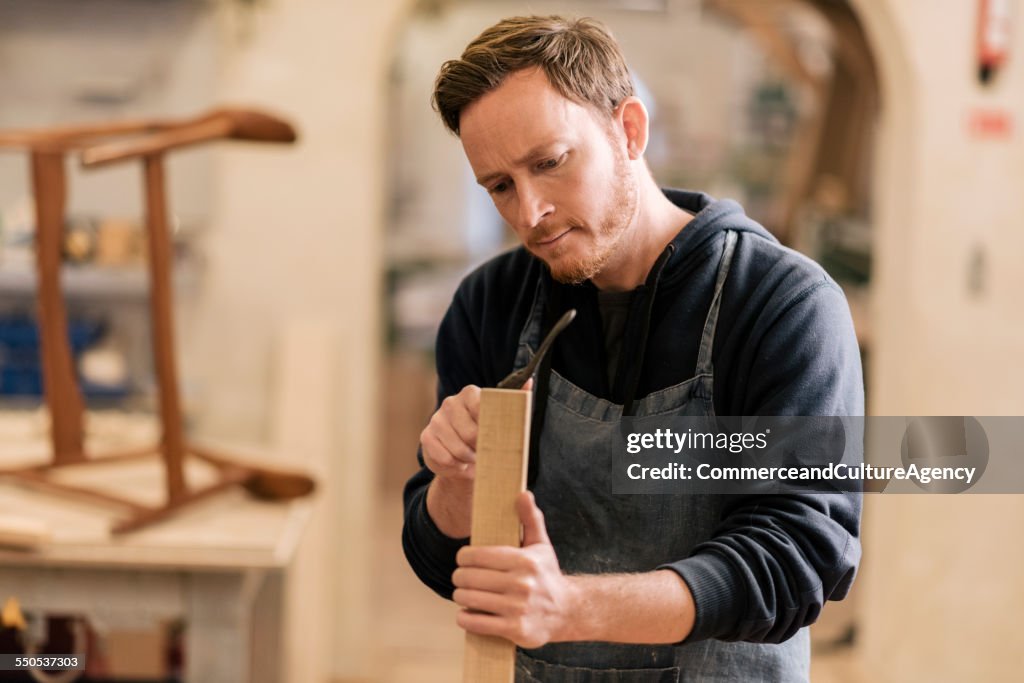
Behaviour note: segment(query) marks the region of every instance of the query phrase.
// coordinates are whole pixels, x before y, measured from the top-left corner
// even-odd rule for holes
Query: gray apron
[[[687,557],[696,545],[711,538],[719,521],[725,497],[705,495],[612,495],[612,441],[621,419],[623,407],[583,391],[554,371],[548,381],[548,396],[533,491],[546,520],[547,528],[563,572],[570,574],[595,574],[615,572],[649,572],[666,563]],[[806,627],[782,645],[707,640],[679,645],[631,645],[608,643],[558,643],[517,653],[516,683],[674,683],[678,681],[808,681],[809,641]],[[634,403],[633,414],[639,417],[655,415],[714,416],[712,351],[722,292],[731,263],[737,233],[727,231],[714,292],[703,331],[694,378],[653,393]],[[539,284],[530,315],[520,335],[515,367],[525,366],[540,341],[546,301],[545,287]]]

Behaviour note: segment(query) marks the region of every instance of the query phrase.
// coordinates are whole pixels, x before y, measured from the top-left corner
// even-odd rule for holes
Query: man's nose
[[[520,227],[527,230],[537,227],[545,217],[554,212],[554,206],[545,197],[543,193],[533,184],[520,182],[517,186],[519,204],[518,209],[518,222]]]

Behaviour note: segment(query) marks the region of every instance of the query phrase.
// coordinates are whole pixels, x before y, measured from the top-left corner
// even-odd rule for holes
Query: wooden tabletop
[[[119,508],[69,500],[0,481],[0,511],[43,522],[52,536],[52,541],[36,551],[0,547],[0,565],[138,567],[196,570],[281,569],[291,561],[313,507],[313,499],[307,498],[283,503],[254,500],[241,489],[231,490],[183,510],[179,515],[149,528],[117,537],[110,535],[109,528],[123,513]],[[61,468],[57,475],[60,479],[129,497],[143,504],[158,505],[164,500],[162,462],[154,455],[143,460]],[[0,467],[45,461],[45,445],[41,446],[32,420],[38,421],[38,416],[0,413],[0,437],[21,436],[20,445],[5,437],[0,457]],[[94,418],[89,425],[99,434],[89,440],[95,450],[150,444],[157,433],[150,417],[113,415],[108,425]],[[213,468],[194,458],[187,459],[186,478],[190,486],[204,484],[213,478]],[[221,443],[217,445],[223,452],[252,457],[254,449],[234,449]]]

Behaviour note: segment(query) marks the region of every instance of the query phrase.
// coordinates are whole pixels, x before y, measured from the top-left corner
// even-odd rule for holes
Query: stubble
[[[556,281],[566,284],[580,284],[598,275],[607,265],[626,234],[636,212],[638,200],[638,182],[629,165],[629,161],[624,151],[616,147],[615,153],[616,157],[611,191],[614,195],[609,209],[596,231],[594,243],[587,254],[574,259],[568,259],[564,263],[548,264],[552,276]]]

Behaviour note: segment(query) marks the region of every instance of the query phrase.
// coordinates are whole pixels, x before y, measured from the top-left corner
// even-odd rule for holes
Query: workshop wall
[[[1024,89],[1020,88],[1024,37],[1018,20],[1013,28],[1009,62],[990,87],[978,85],[974,41],[978,4],[856,0],[852,3],[865,24],[881,68],[883,114],[876,168],[875,260],[870,412],[883,415],[1020,415],[1024,409],[1024,365],[1016,359],[1024,343],[1024,312],[1019,303],[1024,275],[1015,262],[1024,247],[1020,221],[1024,198],[1018,190],[1024,159],[1019,130],[1013,129],[1024,117]],[[1024,636],[1015,624],[1024,601],[1019,575],[1024,549],[1008,540],[1024,536],[1024,500],[1019,496],[873,496],[865,503],[864,560],[859,584],[861,653],[878,681],[1010,680],[1024,667]],[[980,134],[972,122],[980,114],[1009,118],[1009,131]]]
[[[853,2],[864,18],[882,63],[884,134],[877,171],[880,220],[875,224],[879,267],[875,306],[878,334],[872,411],[881,414],[1020,413],[1024,364],[1006,362],[1024,341],[1024,316],[1018,302],[1024,274],[1015,262],[1024,244],[1017,217],[1024,208],[1024,198],[1016,189],[1024,161],[1024,148],[1014,127],[1024,110],[1024,89],[1020,88],[1021,60],[1012,58],[989,87],[978,84],[974,39],[977,22],[977,3],[947,3],[941,8],[928,2]],[[1007,116],[1009,132],[977,133],[975,119],[982,114]],[[1013,31],[1010,53],[1019,56],[1024,31]]]
[[[409,3],[404,0],[384,0],[373,3],[341,3],[328,0],[292,0],[259,5],[240,14],[228,7],[221,26],[226,46],[219,100],[266,106],[292,118],[300,131],[300,144],[288,150],[230,149],[223,151],[217,172],[221,183],[214,210],[216,228],[205,246],[210,276],[193,324],[196,335],[191,365],[204,383],[204,430],[221,435],[260,434],[276,384],[269,361],[280,330],[291,320],[323,320],[339,330],[335,448],[325,490],[334,539],[329,551],[330,585],[313,587],[327,592],[322,602],[328,615],[329,656],[335,676],[356,678],[369,675],[370,518],[374,497],[380,330],[383,168],[386,115],[383,104],[387,69],[396,25]]]

